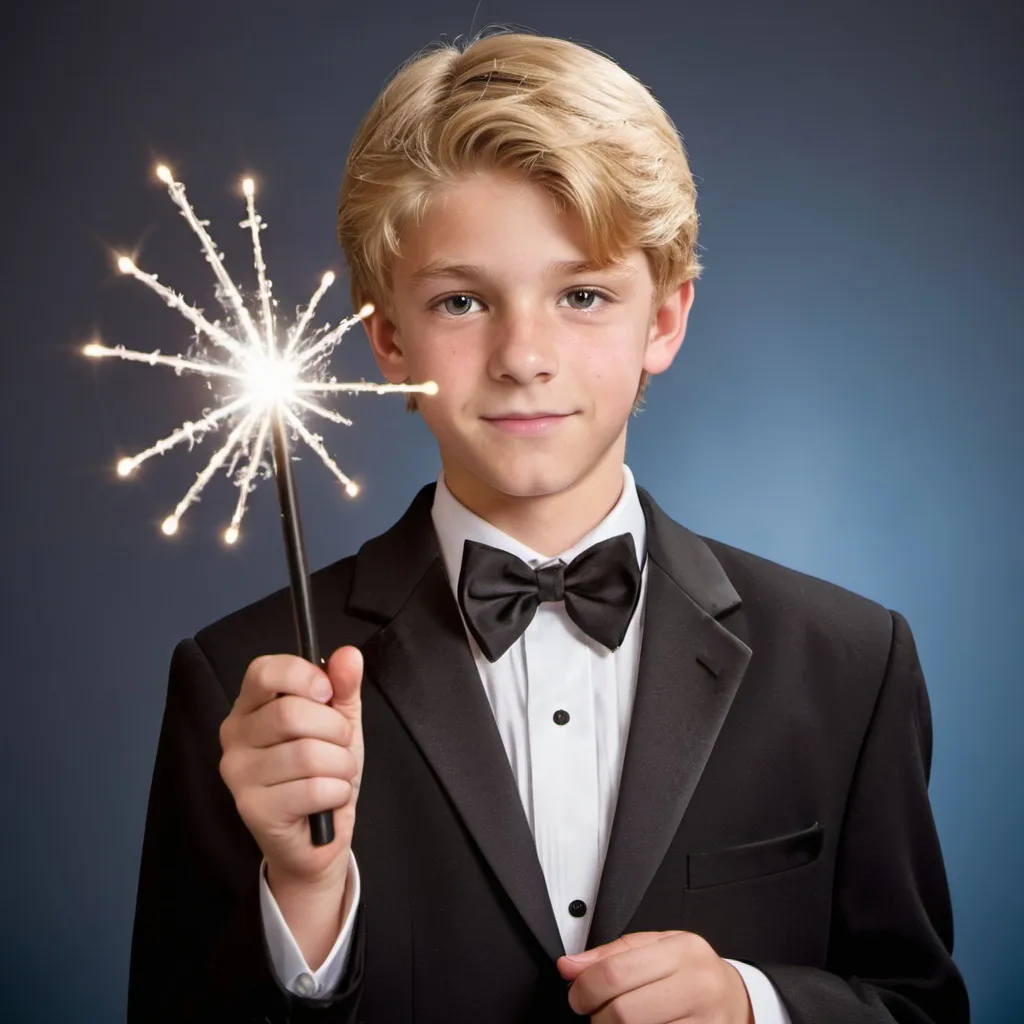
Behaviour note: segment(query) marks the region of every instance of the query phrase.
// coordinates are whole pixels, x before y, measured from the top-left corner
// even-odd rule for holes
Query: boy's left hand
[[[681,1020],[691,1024],[753,1024],[753,1012],[743,979],[735,968],[717,955],[707,941],[695,933],[678,931],[632,933],[579,954],[577,962],[562,956],[556,963],[562,978],[572,982],[569,992],[569,1005],[577,1014],[591,1014],[594,1024],[672,1024]]]

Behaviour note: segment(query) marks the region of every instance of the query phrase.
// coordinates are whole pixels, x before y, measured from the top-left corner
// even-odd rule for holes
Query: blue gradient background
[[[630,429],[629,463],[667,510],[690,527],[854,589],[906,613],[916,633],[933,703],[935,747],[931,791],[955,905],[956,956],[970,987],[976,1022],[1024,1020],[1019,976],[1024,848],[1021,796],[1024,448],[1022,381],[1021,18],[1018,5],[910,3],[599,3],[482,2],[475,25],[506,21],[594,43],[647,82],[681,127],[699,183],[705,270],[681,358],[650,387],[647,408]],[[198,470],[200,455],[171,454],[128,484],[114,479],[115,457],[140,449],[201,408],[202,384],[129,364],[88,365],[76,348],[98,328],[107,342],[177,351],[189,334],[178,316],[112,269],[111,250],[127,250],[203,307],[215,307],[207,265],[151,170],[155,156],[171,162],[241,278],[250,266],[236,187],[241,172],[258,173],[267,254],[281,308],[305,301],[324,268],[342,269],[332,221],[340,170],[355,124],[394,66],[432,38],[469,32],[476,0],[414,4],[182,2],[149,10],[137,3],[31,4],[6,17],[3,38],[2,282],[3,572],[3,714],[0,718],[0,1019],[23,1022],[122,1020],[143,818],[173,643],[287,580],[271,487],[257,491],[243,544],[228,552],[216,540],[235,495],[220,479],[171,543],[156,528]],[[306,458],[298,469],[312,564],[338,559],[392,521],[439,466],[429,434],[393,397],[351,399],[356,425],[327,435],[343,466],[367,486],[357,503],[342,500],[327,473]],[[352,334],[335,360],[340,379],[378,378],[362,338]],[[349,309],[340,283],[322,309],[334,321]]]

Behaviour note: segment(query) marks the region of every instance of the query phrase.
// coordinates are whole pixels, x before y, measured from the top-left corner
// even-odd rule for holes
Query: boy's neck
[[[553,494],[525,497],[511,496],[496,490],[456,466],[444,466],[445,483],[454,497],[472,512],[506,534],[545,557],[553,557],[573,546],[596,527],[607,516],[621,496],[624,483],[622,456],[596,468],[592,473],[567,489]]]

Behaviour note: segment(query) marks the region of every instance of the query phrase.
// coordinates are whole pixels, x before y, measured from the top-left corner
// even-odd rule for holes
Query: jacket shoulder
[[[883,604],[833,583],[713,539],[702,537],[723,568],[740,596],[743,608],[752,628],[771,633],[814,638],[837,645],[850,654],[890,649],[893,627],[893,614]]]

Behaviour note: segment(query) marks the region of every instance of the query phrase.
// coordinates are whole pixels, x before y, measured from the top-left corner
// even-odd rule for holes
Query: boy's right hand
[[[273,655],[257,658],[249,665],[233,708],[220,727],[220,774],[235,799],[237,811],[254,837],[267,862],[268,878],[301,886],[345,885],[364,756],[361,711],[362,656],[357,648],[348,646],[335,650],[324,670],[294,655]],[[334,812],[334,839],[327,846],[313,846],[306,816],[324,810]]]

